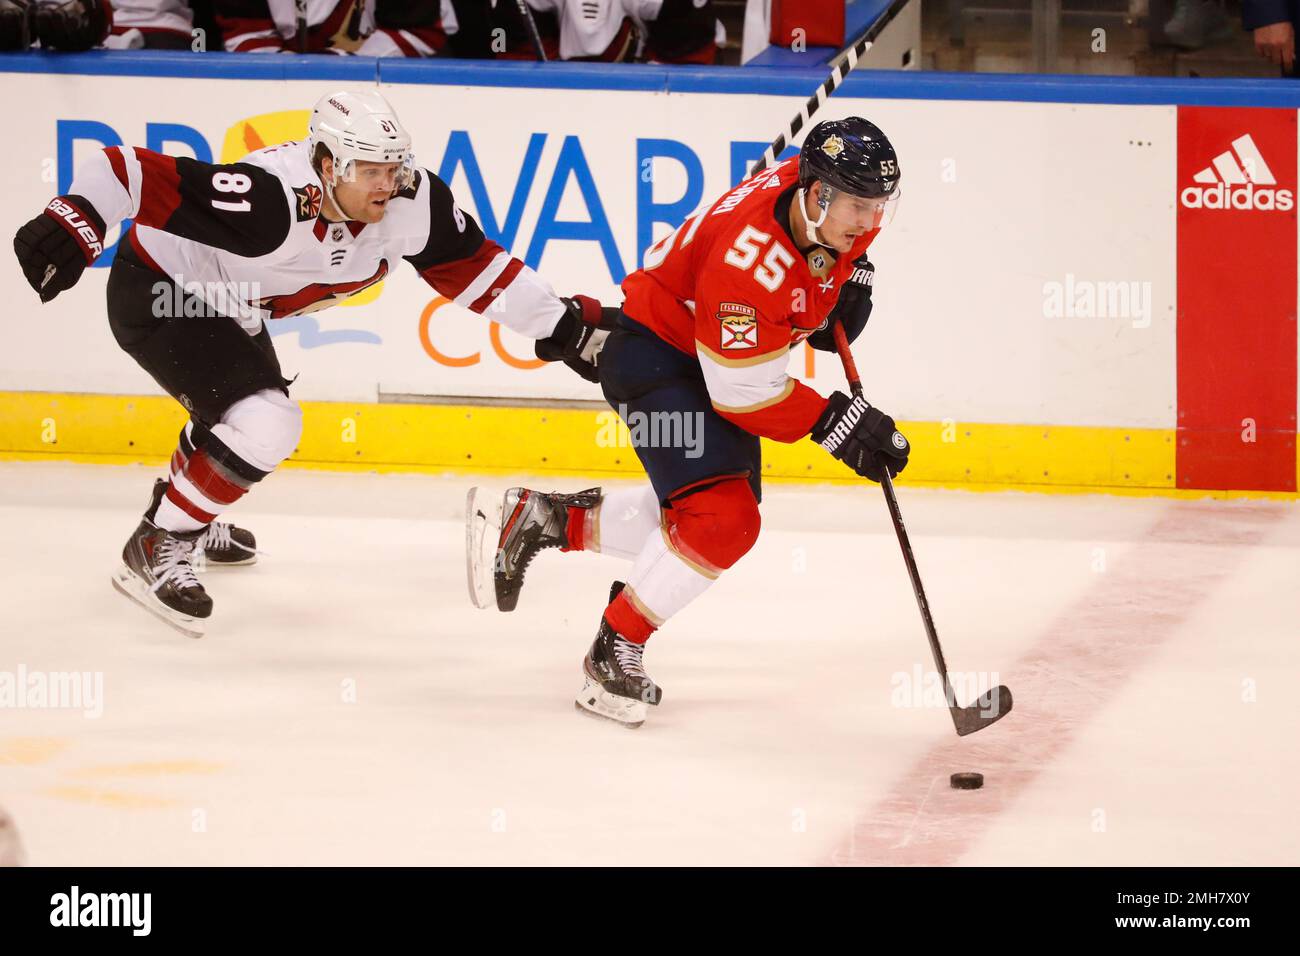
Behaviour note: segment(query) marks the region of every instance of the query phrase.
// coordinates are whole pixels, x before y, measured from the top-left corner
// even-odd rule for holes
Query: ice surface
[[[900,497],[950,666],[974,692],[1001,680],[1015,691],[1016,711],[986,732],[958,740],[943,707],[900,705],[917,668],[931,669],[927,645],[883,501],[875,486],[767,488],[763,532],[753,552],[652,640],[646,663],[666,695],[640,731],[602,723],[574,712],[581,657],[591,641],[609,584],[627,565],[598,555],[546,553],[535,562],[516,613],[475,610],[465,591],[461,513],[470,478],[280,471],[229,515],[255,532],[265,553],[257,566],[205,574],[217,607],[206,638],[187,640],[113,592],[108,576],[147,499],[154,471],[140,467],[12,463],[0,465],[0,673],[101,672],[103,716],[70,709],[0,708],[0,804],[14,817],[30,864],[823,864],[827,863],[1300,864],[1300,830],[1292,804],[1300,778],[1296,688],[1300,670],[1300,511],[1296,504],[947,492],[900,486]],[[946,778],[959,769],[985,772],[982,791],[950,791]],[[582,481],[543,478],[541,486],[577,490]]]

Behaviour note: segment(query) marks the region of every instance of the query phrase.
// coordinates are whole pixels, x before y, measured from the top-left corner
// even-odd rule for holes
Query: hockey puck
[[[950,784],[952,788],[970,790],[982,788],[984,781],[983,774],[975,772],[961,772],[950,775]]]

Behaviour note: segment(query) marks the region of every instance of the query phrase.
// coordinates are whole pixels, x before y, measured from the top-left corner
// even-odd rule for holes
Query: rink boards
[[[955,484],[1292,493],[1296,490],[1297,114],[1300,92],[1281,82],[960,76],[874,72],[851,78],[822,115],[865,114],[889,133],[901,156],[903,197],[896,220],[872,248],[877,271],[874,318],[854,349],[871,399],[905,423],[916,450],[906,479]],[[817,83],[815,72],[521,64],[463,65],[145,54],[0,58],[0,77],[22,136],[9,142],[3,226],[12,234],[95,148],[121,143],[230,162],[252,148],[304,135],[309,106],[323,91],[378,81],[415,136],[418,161],[447,180],[487,233],[541,272],[563,294],[582,291],[612,303],[644,248],[738,179]],[[398,269],[387,283],[343,307],[273,324],[280,359],[308,413],[299,462],[374,468],[634,472],[635,457],[598,404],[599,391],[560,367],[537,367],[528,342],[445,301],[407,269]],[[182,413],[115,346],[103,316],[103,267],[89,270],[78,289],[39,309],[16,268],[0,271],[0,292],[12,305],[0,355],[0,452],[27,457],[162,458],[172,449]],[[765,474],[821,481],[845,475],[820,449],[801,444],[768,447]],[[824,393],[844,386],[835,357],[800,348],[790,370]]]

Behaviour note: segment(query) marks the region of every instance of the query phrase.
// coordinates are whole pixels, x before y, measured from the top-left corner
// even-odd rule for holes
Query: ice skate
[[[192,563],[196,571],[203,571],[210,567],[214,568],[244,566],[257,563],[256,539],[251,532],[227,522],[213,521],[196,542]],[[168,486],[168,480],[157,479],[154,486],[150,506],[145,514],[155,514],[158,505]]]
[[[501,529],[492,563],[496,605],[500,611],[512,611],[516,607],[528,565],[541,550],[567,546],[572,509],[577,509],[584,519],[600,504],[602,490],[595,488],[572,494],[544,493],[524,488],[511,488],[505,493],[500,510]]]
[[[213,603],[195,575],[192,560],[197,541],[206,533],[202,530],[184,534],[177,534],[158,527],[145,517],[123,548],[123,565],[113,574],[112,583],[116,589],[171,626],[190,637],[202,637],[207,619],[211,614]]]
[[[477,608],[490,608],[495,602],[492,579],[495,566],[500,529],[501,509],[500,498],[483,488],[475,486],[468,492],[466,504],[466,561],[467,581],[471,600]]]
[[[648,705],[658,705],[662,698],[662,691],[645,671],[643,661],[644,645],[631,642],[615,632],[602,615],[598,636],[583,661],[584,686],[575,701],[576,707],[582,712],[612,720],[630,728],[639,728],[646,718]],[[611,601],[623,589],[623,582],[616,582],[611,591]]]

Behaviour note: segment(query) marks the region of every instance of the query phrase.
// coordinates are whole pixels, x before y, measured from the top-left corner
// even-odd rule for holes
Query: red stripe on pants
[[[174,484],[169,483],[165,496],[169,501],[192,518],[197,521],[207,524],[212,522],[216,516],[200,508],[191,502],[178,490]]]
[[[204,450],[198,449],[185,467],[185,475],[204,496],[214,503],[229,506],[243,496],[245,489],[229,480],[217,470]]]

